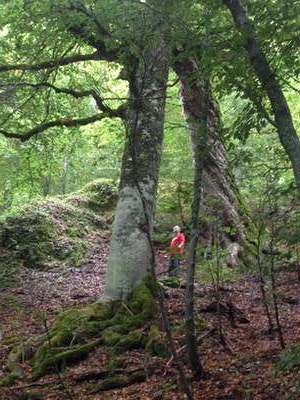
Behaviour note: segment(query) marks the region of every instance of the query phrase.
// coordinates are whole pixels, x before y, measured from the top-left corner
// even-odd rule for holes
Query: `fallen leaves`
[[[198,335],[201,339],[199,349],[204,367],[208,374],[206,379],[201,382],[193,382],[194,400],[286,400],[290,398],[297,399],[297,373],[285,373],[275,377],[272,364],[277,360],[280,350],[276,335],[270,336],[267,331],[267,322],[261,302],[257,278],[246,276],[240,280],[227,285],[222,292],[222,301],[226,304],[227,299],[240,310],[249,323],[243,324],[236,320],[233,327],[227,315],[221,316],[222,330],[232,350],[232,355],[222,345],[218,336],[218,320],[215,312],[205,314],[206,324],[200,324]],[[6,358],[9,350],[14,343],[41,332],[45,329],[41,320],[47,317],[47,324],[51,324],[57,312],[69,306],[84,304],[94,301],[102,295],[108,252],[109,235],[104,234],[94,239],[98,244],[93,250],[84,264],[79,268],[73,268],[62,271],[37,271],[24,269],[19,276],[19,286],[13,289],[7,289],[0,294],[0,355],[1,359],[0,374],[4,372]],[[93,380],[80,381],[75,377],[87,375],[93,371],[107,371],[110,358],[108,350],[104,347],[99,347],[85,360],[74,366],[67,369],[62,377],[63,382],[56,382],[57,377],[50,375],[39,380],[36,387],[42,394],[43,400],[60,400],[66,398],[64,385],[69,389],[73,400],[148,400],[183,400],[184,396],[178,389],[176,369],[171,358],[163,359],[153,358],[139,350],[128,351],[124,356],[126,370],[138,370],[147,372],[148,365],[155,360],[157,366],[153,374],[148,374],[145,382],[133,384],[129,386],[100,393],[92,393],[94,386],[100,383],[99,376]],[[278,276],[278,286],[280,290],[280,315],[286,342],[290,345],[300,341],[300,320],[299,283],[294,272],[281,272]],[[181,360],[185,361],[185,349],[184,336],[180,326],[184,317],[184,289],[180,288],[168,289],[167,307],[174,337]],[[201,310],[214,302],[212,285],[197,283],[195,287],[195,307],[198,318],[203,316]],[[25,378],[14,389],[0,388],[1,400],[13,400],[31,383]],[[158,273],[167,271],[167,261],[163,253],[158,251]],[[30,365],[25,364],[24,369],[29,378]]]

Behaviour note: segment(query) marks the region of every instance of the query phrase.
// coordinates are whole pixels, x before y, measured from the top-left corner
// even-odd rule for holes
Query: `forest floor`
[[[300,392],[297,393],[298,372],[275,374],[273,366],[277,360],[281,349],[276,335],[271,337],[267,332],[267,324],[262,305],[258,281],[253,275],[243,275],[233,281],[225,283],[222,292],[222,301],[229,301],[240,310],[249,321],[231,323],[227,315],[222,315],[221,322],[225,340],[223,344],[217,332],[218,320],[216,313],[203,312],[204,308],[214,301],[213,285],[197,283],[195,293],[195,306],[198,317],[204,318],[200,334],[203,338],[199,351],[207,376],[202,382],[193,382],[193,391],[195,400],[289,400],[300,398]],[[19,276],[17,287],[0,291],[0,378],[4,375],[5,361],[13,343],[42,332],[49,326],[59,311],[71,306],[90,303],[99,298],[103,292],[104,277],[108,252],[109,236],[104,234],[98,238],[99,247],[94,249],[86,263],[80,267],[59,272],[56,270],[44,272],[24,269]],[[99,347],[77,365],[67,368],[61,376],[50,374],[33,383],[30,379],[30,365],[25,365],[25,377],[7,388],[0,388],[0,400],[30,399],[59,400],[63,399],[84,400],[134,400],[185,399],[184,395],[179,391],[176,370],[172,358],[163,359],[147,355],[141,350],[128,351],[124,355],[127,371],[154,366],[147,380],[121,389],[92,394],[93,381],[79,382],[78,378],[85,372],[107,370],[108,348]],[[300,341],[300,285],[294,272],[281,272],[277,276],[279,300],[280,318],[287,347]],[[184,314],[184,288],[169,289],[165,303],[172,326],[181,325]],[[180,358],[184,359],[183,332],[174,328],[173,332]],[[157,249],[157,262],[159,274],[167,269],[167,260],[164,252]]]

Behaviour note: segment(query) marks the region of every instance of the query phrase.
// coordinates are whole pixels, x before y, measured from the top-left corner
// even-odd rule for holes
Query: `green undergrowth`
[[[32,367],[32,379],[37,379],[49,371],[57,369],[61,370],[66,366],[84,358],[91,350],[100,345],[109,347],[113,359],[129,349],[143,348],[152,355],[165,356],[167,352],[163,337],[159,329],[151,322],[156,313],[156,304],[155,300],[156,286],[152,277],[148,275],[134,291],[131,297],[126,303],[119,301],[97,302],[81,308],[73,308],[60,313],[47,333],[40,337],[31,339],[29,342],[13,348],[9,357],[10,362],[8,366],[12,374],[20,367],[23,361],[30,360]]]
[[[47,269],[59,266],[80,266],[89,250],[93,245],[93,238],[99,230],[108,228],[107,220],[111,217],[111,213],[115,206],[117,198],[116,188],[107,182],[96,181],[89,184],[80,191],[66,196],[54,197],[34,201],[20,208],[14,210],[1,219],[0,224],[0,287],[11,286],[14,282],[14,277],[19,268],[24,267],[36,269]]]
[[[219,265],[215,259],[210,259],[206,260],[203,260],[197,265],[196,270],[196,276],[198,281],[205,283],[214,283],[218,282],[222,284],[222,283],[234,281],[240,277],[242,273],[241,269],[236,267],[237,268],[228,267],[224,261],[221,261]]]
[[[279,373],[281,372],[297,370],[298,372],[300,369],[300,344],[298,344],[293,346],[286,350],[282,351],[279,357],[279,359],[274,365],[274,369],[275,373]]]

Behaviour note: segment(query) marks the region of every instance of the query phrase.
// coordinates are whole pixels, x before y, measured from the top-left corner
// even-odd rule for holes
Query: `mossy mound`
[[[42,269],[65,265],[70,266],[79,266],[82,262],[92,244],[88,239],[101,228],[107,228],[107,212],[113,210],[116,204],[117,196],[117,191],[115,187],[103,181],[96,181],[89,184],[80,191],[64,197],[54,197],[35,201],[13,212],[0,222],[0,276],[2,283],[9,275],[9,271],[15,271],[22,266],[29,268]],[[8,285],[9,279],[5,280]]]
[[[68,196],[67,199],[68,201],[77,206],[83,207],[89,210],[91,210],[97,213],[100,212],[111,211],[115,206],[118,198],[117,193],[116,187],[108,180],[97,180],[88,184],[81,190]]]
[[[126,303],[119,301],[97,302],[82,308],[73,308],[59,314],[50,330],[42,337],[36,339],[37,346],[32,347],[32,340],[25,346],[18,346],[11,351],[9,368],[13,373],[25,359],[31,359],[32,365],[32,375],[35,380],[50,370],[57,369],[61,370],[67,365],[83,358],[93,349],[100,344],[111,348],[112,357],[132,349],[147,347],[150,352],[160,356],[166,353],[162,349],[161,335],[158,330],[150,329],[150,335],[148,335],[149,325],[156,313],[156,305],[155,301],[156,289],[151,276],[147,276],[134,291],[131,297]]]

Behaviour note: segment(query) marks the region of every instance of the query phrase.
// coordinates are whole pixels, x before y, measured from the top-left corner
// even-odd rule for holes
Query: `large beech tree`
[[[222,136],[222,123],[217,101],[214,99],[211,85],[207,76],[208,73],[201,70],[201,62],[195,58],[185,58],[180,55],[173,66],[180,80],[180,93],[183,109],[191,139],[193,151],[194,164],[203,171],[201,178],[204,195],[203,201],[208,212],[213,216],[217,207],[222,228],[220,227],[223,244],[228,251],[228,264],[237,265],[240,261],[247,262],[249,248],[250,244],[249,219],[244,206],[241,201],[241,197],[229,164]],[[203,133],[207,128],[207,142],[204,144]],[[203,125],[205,120],[207,125]]]
[[[160,43],[157,47],[146,49],[130,71],[129,82],[130,91],[127,114],[125,118],[127,137],[123,159],[120,185],[119,198],[114,220],[106,287],[106,295],[111,298],[127,298],[135,286],[151,269],[151,250],[149,240],[149,234],[152,230],[163,137],[163,126],[170,51],[163,36],[158,38]]]
[[[117,117],[123,119],[126,130],[126,141],[122,164],[119,198],[114,219],[105,295],[113,299],[125,299],[150,269],[151,250],[149,240],[152,229],[163,137],[164,114],[169,65],[171,56],[169,26],[165,21],[166,9],[172,4],[171,0],[160,6],[154,1],[148,3],[160,8],[162,17],[157,16],[157,8],[153,11],[151,7],[146,9],[138,4],[129,11],[126,9],[127,1],[120,8],[115,1],[115,17],[120,12],[127,14],[120,23],[134,28],[134,42],[129,32],[127,36],[123,36],[124,30],[120,28],[109,30],[108,26],[113,25],[112,16],[107,18],[106,22],[101,22],[99,4],[76,1],[68,1],[58,5],[49,1],[49,11],[53,22],[57,24],[57,29],[67,28],[68,34],[86,46],[93,48],[93,52],[66,55],[35,63],[27,62],[0,65],[0,72],[13,74],[9,76],[7,88],[15,90],[28,89],[35,91],[50,90],[56,93],[72,96],[78,99],[88,97],[93,98],[99,112],[93,115],[77,118],[61,117],[44,121],[22,132],[10,130],[2,127],[0,131],[6,137],[26,141],[52,127],[78,127],[107,118]],[[83,90],[59,86],[49,78],[53,70],[84,61],[98,62],[102,60],[121,64],[123,68],[119,77],[129,82],[129,96],[125,103],[114,109],[109,107],[96,88]],[[18,75],[18,71],[22,73],[33,73],[33,79],[24,80],[22,75]],[[135,25],[139,22],[143,22],[140,29]],[[34,12],[35,3],[30,10]],[[39,80],[42,71],[43,80]],[[17,79],[13,76],[17,71]],[[109,10],[105,6],[103,11]]]
[[[1,6],[1,21],[5,27],[0,36],[2,46],[0,68],[2,84],[7,90],[0,94],[18,105],[4,105],[0,131],[5,137],[24,141],[29,140],[49,129],[65,127],[70,128],[79,127],[108,118],[121,118],[126,128],[126,141],[121,173],[120,194],[115,217],[108,269],[106,295],[111,298],[126,298],[149,269],[151,253],[148,239],[152,229],[163,134],[163,125],[168,71],[173,62],[172,57],[174,48],[179,48],[189,40],[197,43],[200,37],[198,29],[187,28],[187,20],[195,23],[198,7],[202,2],[186,0],[180,2],[151,0],[144,1],[114,0],[99,1],[93,0],[65,0],[60,2],[49,0],[44,2],[35,1],[17,2],[13,14],[8,4]],[[243,225],[236,193],[228,171],[225,149],[219,137],[214,136],[218,122],[218,110],[213,98],[209,98],[210,120],[207,125],[212,127],[209,138],[212,149],[208,156],[204,176],[207,187],[213,189],[222,200],[224,207],[224,217],[230,226],[238,227],[239,233],[244,236]],[[103,97],[94,77],[93,85],[78,85],[77,80],[71,77],[80,63],[91,63],[95,65],[103,61],[123,66],[121,77],[129,83],[129,94],[124,104],[109,102]],[[175,65],[183,88],[184,108],[192,135],[199,127],[198,113],[203,113],[201,101],[205,95],[200,84],[191,85],[194,65],[187,53],[187,60]],[[97,105],[97,111],[91,115],[76,113],[72,115],[63,112],[59,106],[52,106],[62,95],[84,101],[89,98]],[[297,154],[291,158],[295,172],[298,168]],[[60,71],[65,71],[66,78],[62,86]],[[289,143],[285,147],[291,155],[294,151]],[[286,132],[279,137],[284,145],[286,137]],[[246,30],[251,36],[253,31]]]

